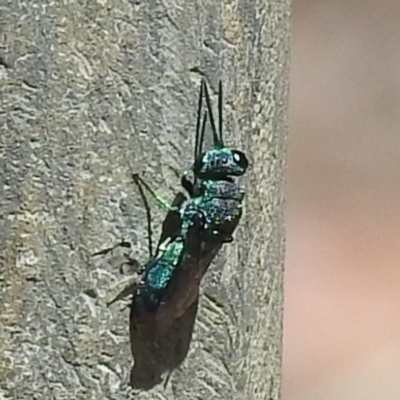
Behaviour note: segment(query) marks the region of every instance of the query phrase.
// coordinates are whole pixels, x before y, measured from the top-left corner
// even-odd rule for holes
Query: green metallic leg
[[[143,185],[143,186],[151,195],[155,200],[158,205],[163,209],[168,212],[171,211],[176,211],[180,210],[176,207],[173,207],[171,204],[156,193],[153,190],[144,180],[137,175],[139,174],[133,174],[133,178],[138,184]]]

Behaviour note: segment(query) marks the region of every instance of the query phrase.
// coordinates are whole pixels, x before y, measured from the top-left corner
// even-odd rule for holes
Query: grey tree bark
[[[0,7],[1,38],[0,53],[1,112],[0,117],[0,202],[1,288],[0,359],[0,398],[9,399],[234,399],[280,399],[282,340],[284,235],[282,214],[287,126],[289,27],[289,0],[224,1],[100,0],[30,1],[2,0]],[[247,191],[244,214],[233,243],[225,246],[202,283],[202,293],[192,339],[164,388],[164,381],[157,381],[147,387],[129,387],[132,359],[129,337],[129,312],[118,304],[107,308],[106,303],[115,292],[114,285],[121,277],[113,258],[91,257],[92,253],[117,242],[122,237],[132,241],[134,256],[143,262],[147,261],[145,212],[130,173],[142,173],[159,192],[172,199],[180,184],[172,169],[182,170],[192,160],[196,105],[201,75],[205,76],[215,93],[220,77],[225,85],[225,137],[229,144],[246,152],[252,165],[242,181]],[[152,207],[155,226],[160,226],[164,213]]]

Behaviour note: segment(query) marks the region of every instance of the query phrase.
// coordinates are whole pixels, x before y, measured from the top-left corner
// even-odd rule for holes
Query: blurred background
[[[289,162],[287,186],[287,248],[285,282],[284,386],[282,400],[400,400],[400,392],[400,206],[400,0],[293,0]]]

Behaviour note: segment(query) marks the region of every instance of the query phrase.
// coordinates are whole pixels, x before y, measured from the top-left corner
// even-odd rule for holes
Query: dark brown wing
[[[226,231],[222,234],[215,234],[210,237],[211,232],[203,230],[201,223],[190,228],[185,241],[185,251],[181,261],[176,269],[163,297],[155,318],[155,323],[157,328],[157,332],[161,333],[166,331],[175,319],[179,318],[198,299],[201,280],[206,272],[211,263],[220,250],[222,246],[226,241],[227,236],[231,237],[239,221],[240,215],[236,220],[232,221]]]

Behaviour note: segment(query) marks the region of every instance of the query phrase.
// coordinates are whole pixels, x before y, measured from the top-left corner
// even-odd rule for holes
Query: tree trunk
[[[282,213],[287,126],[289,23],[289,0],[171,3],[159,1],[119,0],[30,2],[4,1],[0,8],[2,46],[0,50],[1,118],[0,222],[1,253],[0,398],[19,399],[125,399],[132,395],[136,399],[279,399],[281,378],[284,234]],[[133,242],[133,255],[145,263],[147,255],[146,216],[137,188],[132,184],[131,173],[138,172],[170,200],[180,188],[173,169],[181,171],[192,162],[197,99],[201,76],[205,77],[215,95],[219,78],[223,80],[225,141],[232,147],[245,151],[251,163],[248,173],[241,179],[247,191],[244,213],[232,244],[225,244],[204,278],[193,335],[180,344],[182,352],[167,383],[156,376],[153,384],[130,387],[132,358],[129,340],[129,312],[117,303],[107,308],[106,303],[115,292],[115,284],[121,277],[114,257],[91,257],[92,253],[117,243],[122,237]],[[160,227],[165,215],[153,206],[154,227]]]

